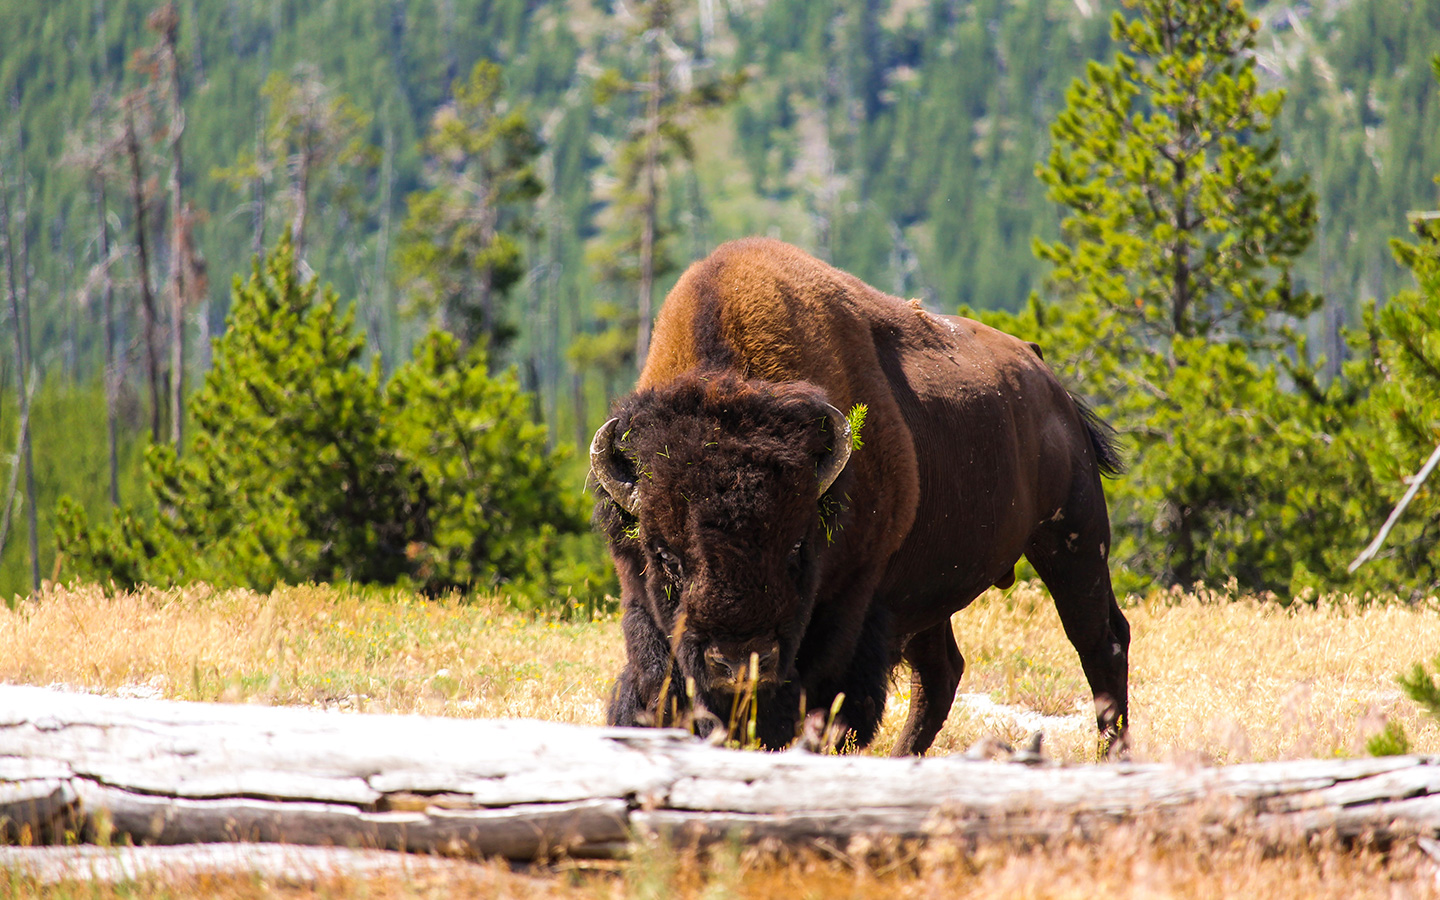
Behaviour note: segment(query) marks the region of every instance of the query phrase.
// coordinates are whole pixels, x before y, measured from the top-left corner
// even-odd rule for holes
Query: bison
[[[1101,479],[1121,469],[1112,433],[1067,392],[1043,362],[1039,347],[966,318],[931,314],[777,240],[747,239],[724,244],[684,273],[663,304],[638,386],[595,435],[591,449],[597,524],[606,535],[622,588],[622,624],[627,657],[608,704],[610,724],[664,723],[686,715],[704,733],[731,714],[742,691],[757,691],[754,737],[771,749],[791,742],[806,712],[833,708],[858,747],[871,741],[882,718],[891,670],[903,659],[911,670],[911,701],[894,755],[924,753],[946,720],[964,668],[950,619],[991,585],[1008,586],[1023,554],[1047,585],[1092,691],[1102,740],[1117,748],[1126,729],[1129,628],[1113,594],[1108,567],[1110,528]],[[850,423],[864,405],[863,427],[853,436]]]

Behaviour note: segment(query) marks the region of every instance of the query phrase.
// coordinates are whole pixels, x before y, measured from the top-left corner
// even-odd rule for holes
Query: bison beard
[[[686,272],[664,303],[640,386],[597,433],[592,448],[597,523],[607,536],[621,583],[627,661],[612,694],[608,720],[616,725],[691,723],[703,734],[719,723],[735,732],[741,698],[754,697],[756,738],[767,748],[787,745],[807,711],[828,709],[843,694],[838,719],[860,747],[872,740],[883,713],[890,672],[903,659],[911,669],[911,705],[894,752],[919,753],[928,748],[947,716],[964,666],[949,619],[991,584],[1006,583],[1023,553],[1048,585],[1094,694],[1102,739],[1121,747],[1126,719],[1129,629],[1111,591],[1107,561],[1110,532],[1099,475],[1120,465],[1106,431],[1059,386],[1033,346],[965,319],[931,315],[777,241],[751,240],[727,244]],[[870,411],[855,452],[844,413],[859,403]]]

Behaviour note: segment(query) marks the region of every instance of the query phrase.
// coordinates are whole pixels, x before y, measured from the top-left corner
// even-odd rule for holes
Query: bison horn
[[[600,427],[593,438],[590,450],[591,468],[598,483],[621,508],[632,515],[638,515],[639,503],[638,485],[624,476],[617,467],[614,455],[614,430],[618,422],[618,418],[611,418]]]
[[[832,451],[820,461],[818,472],[819,488],[818,495],[824,495],[846,466],[852,450],[851,426],[847,417],[832,405],[826,404],[827,412],[835,445]]]

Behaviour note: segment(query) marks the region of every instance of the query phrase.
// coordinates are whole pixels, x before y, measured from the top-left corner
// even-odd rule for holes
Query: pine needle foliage
[[[1036,300],[1017,316],[987,316],[992,323],[1039,341],[1064,377],[1128,438],[1133,464],[1129,475],[1109,488],[1119,583],[1126,588],[1238,584],[1247,589],[1292,592],[1343,565],[1335,536],[1357,512],[1322,500],[1363,466],[1352,448],[1331,439],[1358,417],[1356,392],[1318,383],[1289,324],[1315,310],[1320,299],[1293,287],[1290,272],[1315,228],[1315,202],[1306,182],[1279,174],[1279,141],[1270,132],[1284,95],[1259,88],[1253,51],[1258,27],[1238,0],[1125,0],[1130,14],[1115,15],[1111,31],[1120,51],[1109,66],[1094,61],[1074,83],[1052,128],[1054,147],[1036,173],[1065,214],[1059,241],[1035,241],[1036,254],[1052,264],[1053,304]],[[1286,354],[1298,362],[1286,368],[1266,362],[1266,354]],[[1303,382],[1309,391],[1291,391],[1287,382]]]
[[[425,486],[427,530],[424,539],[410,545],[412,574],[431,589],[464,589],[504,584],[534,595],[554,588],[558,567],[564,564],[563,537],[584,531],[579,492],[560,478],[569,448],[547,452],[545,426],[530,421],[531,398],[522,391],[513,372],[488,376],[485,353],[479,346],[463,352],[456,337],[433,330],[417,349],[414,360],[396,372],[385,390],[385,409],[396,451]]]
[[[1381,377],[1371,399],[1376,435],[1366,446],[1374,477],[1389,506],[1394,504],[1408,489],[1407,479],[1413,478],[1440,441],[1440,219],[1419,217],[1414,220],[1415,242],[1393,242],[1396,258],[1414,273],[1417,288],[1401,292],[1375,314],[1377,362]],[[1395,526],[1377,562],[1398,590],[1407,587],[1414,594],[1432,593],[1440,588],[1440,477],[1431,475]]]
[[[194,434],[183,458],[167,447],[152,447],[147,458],[150,504],[123,512],[113,525],[91,525],[75,503],[61,504],[60,544],[75,573],[126,587],[194,582],[267,589],[281,583],[336,582],[409,585],[431,593],[455,589],[491,589],[504,582],[547,588],[556,537],[583,529],[577,498],[567,498],[554,473],[561,458],[544,450],[544,430],[528,420],[526,403],[511,374],[490,378],[482,351],[462,355],[453,337],[434,333],[388,386],[381,384],[378,363],[363,367],[364,339],[353,329],[353,312],[342,312],[335,292],[298,279],[288,235],[243,285],[237,278],[227,330],[215,347],[214,367],[190,404]]]
[[[426,190],[412,192],[397,244],[399,279],[412,309],[433,315],[467,345],[482,339],[497,353],[517,334],[504,313],[504,299],[523,274],[521,243],[533,229],[530,206],[544,189],[535,167],[543,145],[525,110],[506,101],[502,71],[495,62],[478,61],[467,78],[454,80],[452,102],[437,110],[422,147],[427,157]]]
[[[1047,163],[1036,168],[1052,199],[1068,210],[1059,242],[1036,241],[1036,254],[1055,265],[1052,281],[1062,295],[1088,297],[1161,350],[1170,338],[1241,336],[1254,343],[1272,335],[1276,315],[1303,316],[1317,308],[1319,298],[1293,288],[1289,269],[1313,238],[1316,201],[1305,180],[1279,176],[1279,141],[1270,132],[1285,95],[1258,89],[1254,51],[1259,22],[1250,18],[1240,0],[1125,0],[1134,15],[1115,14],[1111,35],[1121,50],[1110,67],[1092,60],[1066,94],[1066,106],[1052,125],[1053,146]]]

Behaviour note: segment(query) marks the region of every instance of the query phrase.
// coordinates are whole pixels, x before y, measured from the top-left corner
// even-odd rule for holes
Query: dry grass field
[[[97,588],[54,588],[0,615],[0,681],[172,699],[319,706],[343,710],[477,717],[527,717],[591,724],[603,721],[604,696],[623,655],[617,620],[515,614],[500,600],[430,602],[406,595],[299,586],[268,595],[194,588],[107,596]],[[111,887],[69,883],[46,887],[0,870],[0,896],[20,896],[635,897],[754,898],[983,896],[1008,898],[1236,896],[1391,897],[1436,896],[1440,868],[1412,846],[1377,852],[1314,845],[1278,854],[1247,846],[1200,843],[1185,836],[1121,831],[1094,845],[958,853],[954,848],[900,849],[861,860],[845,853],[805,853],[782,861],[738,847],[703,858],[649,847],[628,863],[513,872],[500,863],[476,865],[468,876],[365,877],[293,887],[256,878],[147,880]],[[1402,667],[1440,651],[1440,605],[1365,604],[1345,599],[1285,609],[1274,603],[1209,595],[1157,594],[1130,600],[1132,742],[1135,759],[1201,764],[1363,754],[1366,739],[1389,718],[1402,722],[1418,752],[1440,753],[1440,727],[1400,694],[1393,677]],[[1015,740],[1044,729],[1048,753],[1066,763],[1085,764],[1094,757],[1093,722],[1081,669],[1046,596],[1035,586],[1021,585],[1007,592],[992,591],[955,617],[957,640],[968,662],[960,699],[932,754],[959,752],[984,734]],[[870,752],[884,753],[894,738],[906,699],[903,672],[880,738]]]

